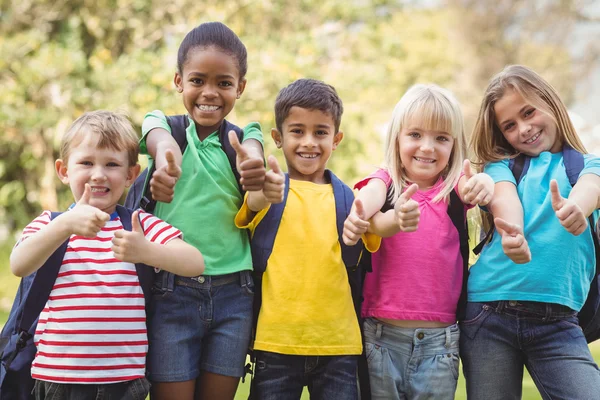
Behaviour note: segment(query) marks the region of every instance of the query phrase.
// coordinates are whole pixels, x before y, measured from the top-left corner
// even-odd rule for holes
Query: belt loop
[[[501,313],[504,308],[505,304],[505,301],[499,301],[497,305],[496,310],[497,313]]]
[[[382,333],[382,329],[383,327],[381,323],[379,322],[377,322],[376,325],[376,339],[381,339]]]
[[[445,328],[445,348],[447,348],[447,349],[451,347],[451,329],[452,325],[451,325]]]
[[[249,286],[249,282],[250,283],[248,278],[249,274],[249,272],[248,270],[244,270],[239,272],[240,282],[241,287],[245,287]]]

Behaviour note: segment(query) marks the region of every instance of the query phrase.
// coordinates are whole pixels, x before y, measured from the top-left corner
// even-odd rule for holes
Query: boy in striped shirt
[[[37,351],[32,367],[32,376],[36,381],[34,391],[36,399],[145,399],[149,388],[145,375],[145,363],[148,346],[144,294],[141,288],[134,263],[148,264],[184,276],[199,276],[204,270],[204,260],[199,250],[185,243],[179,230],[150,214],[138,210],[132,213],[132,231],[125,231],[116,210],[117,204],[125,189],[131,185],[139,173],[138,154],[138,137],[126,117],[107,111],[96,111],[85,114],[75,121],[63,138],[56,170],[61,181],[70,186],[75,202],[68,211],[51,220],[49,211],[45,211],[27,226],[11,254],[10,261],[11,271],[18,276],[27,276],[38,270],[63,242],[69,240],[64,258],[49,298],[40,316],[35,336]]]

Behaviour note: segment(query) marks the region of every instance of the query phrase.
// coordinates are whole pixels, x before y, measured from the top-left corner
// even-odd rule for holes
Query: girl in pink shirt
[[[456,314],[463,278],[463,261],[460,251],[459,235],[448,214],[448,203],[454,190],[466,208],[477,204],[484,205],[491,200],[494,184],[487,174],[473,174],[466,156],[466,142],[460,105],[450,92],[435,85],[418,84],[409,89],[396,106],[387,133],[384,167],[358,183],[359,193],[344,227],[344,242],[350,245],[356,243],[364,232],[372,232],[384,238],[372,256],[372,272],[365,277],[363,309],[365,344],[373,399],[452,399],[456,389],[459,359],[458,353],[459,333]]]

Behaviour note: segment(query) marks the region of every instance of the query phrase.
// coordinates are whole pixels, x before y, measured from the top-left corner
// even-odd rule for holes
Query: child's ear
[[[67,163],[65,162],[61,159],[57,159],[55,162],[55,168],[57,175],[63,184],[68,184],[69,182],[67,166]]]
[[[140,172],[141,167],[138,163],[133,166],[128,168],[128,176],[126,182],[126,187],[130,187],[138,176]]]
[[[342,140],[344,135],[343,132],[340,131],[334,135],[332,150],[335,150],[339,144]]]
[[[271,131],[271,135],[275,143],[277,148],[281,148],[282,144],[282,135],[277,129],[273,128]]]
[[[176,87],[178,92],[181,93],[183,92],[182,78],[180,74],[177,72],[176,71],[174,78],[174,83]]]
[[[245,78],[241,79],[240,79],[237,90],[237,99],[239,99],[243,93],[245,89],[246,83],[247,82]]]

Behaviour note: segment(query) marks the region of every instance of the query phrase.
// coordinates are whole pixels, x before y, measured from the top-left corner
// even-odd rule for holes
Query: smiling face
[[[555,153],[561,151],[562,147],[562,139],[559,137],[557,125],[550,115],[528,103],[518,92],[513,89],[509,89],[505,93],[494,105],[494,111],[496,119],[496,123],[502,133],[511,146],[517,151],[530,156],[538,156],[541,152],[548,151]]]
[[[330,115],[319,110],[312,110],[294,106],[290,110],[282,125],[283,133],[273,128],[272,136],[278,148],[282,148],[286,161],[290,178],[298,180],[308,181],[321,184],[325,183],[324,172],[327,162],[332,152],[343,138],[343,132],[335,132],[335,124],[333,119]]]
[[[191,117],[195,121],[198,135],[203,139],[219,128],[222,121],[232,110],[236,100],[243,93],[246,81],[240,78],[238,62],[235,56],[222,51],[215,47],[200,47],[190,51],[187,61],[183,65],[182,71],[175,74],[174,82],[179,92],[183,94],[183,101],[186,109]]]
[[[432,187],[437,181],[449,162],[454,142],[454,138],[448,133],[440,131],[427,130],[409,125],[407,128],[402,128],[398,137],[398,142],[401,164],[404,169],[407,178],[410,182],[418,184],[420,189]]]
[[[130,186],[140,171],[140,165],[129,166],[129,158],[126,150],[118,151],[111,148],[98,148],[98,137],[93,135],[85,135],[81,142],[72,146],[67,161],[60,159],[56,161],[56,171],[62,182],[69,185],[73,194],[75,201],[78,202],[84,193],[86,182],[91,188],[91,198],[89,204],[105,212],[110,213],[114,212],[117,204],[126,187]]]

